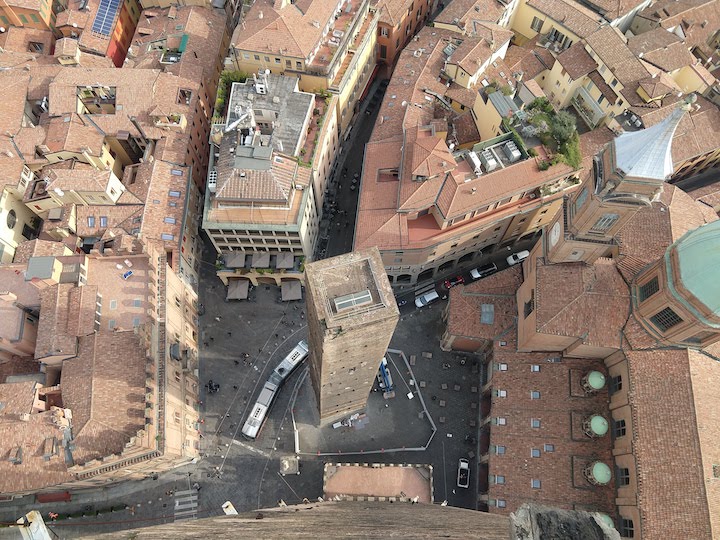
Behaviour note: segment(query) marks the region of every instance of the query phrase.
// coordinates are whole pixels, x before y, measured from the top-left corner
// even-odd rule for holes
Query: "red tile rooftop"
[[[490,511],[506,514],[514,511],[525,502],[537,502],[569,509],[586,508],[614,515],[614,480],[607,486],[593,486],[583,477],[582,468],[596,460],[612,466],[612,440],[609,434],[598,438],[590,438],[583,430],[582,421],[595,413],[610,419],[607,389],[593,395],[586,394],[579,382],[589,370],[606,371],[602,360],[563,358],[562,363],[548,363],[549,353],[517,353],[511,341],[505,347],[495,346],[491,368],[491,382],[493,390],[506,390],[505,397],[494,396],[487,416],[488,420],[502,418],[505,424],[486,424],[481,440],[488,452],[486,470],[488,474],[486,489],[489,499],[503,499],[507,505],[503,508],[490,506]],[[531,391],[539,391],[537,400],[531,398]],[[503,447],[503,455],[494,450],[499,446]],[[496,481],[497,476],[503,476],[503,483]],[[502,369],[492,369],[502,364]],[[539,366],[535,372],[533,365]]]

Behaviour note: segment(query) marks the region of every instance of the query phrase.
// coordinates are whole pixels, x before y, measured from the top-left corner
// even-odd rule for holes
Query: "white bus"
[[[307,358],[309,351],[308,345],[303,339],[280,363],[273,371],[267,381],[264,385],[257,400],[251,410],[250,414],[243,427],[242,434],[246,437],[252,439],[256,438],[273,403],[280,389],[285,381],[300,364]]]

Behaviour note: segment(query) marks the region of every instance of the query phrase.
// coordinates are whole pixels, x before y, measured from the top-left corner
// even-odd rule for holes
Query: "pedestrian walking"
[[[232,336],[232,332],[228,331],[227,333],[228,337],[231,337]]]

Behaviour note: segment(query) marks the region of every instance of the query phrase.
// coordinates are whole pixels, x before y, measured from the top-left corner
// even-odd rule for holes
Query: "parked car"
[[[466,283],[465,282],[465,280],[463,276],[456,276],[445,280],[444,283],[445,288],[449,289],[457,285]]]
[[[470,472],[469,461],[464,458],[460,458],[458,466],[457,486],[463,488],[468,488],[469,486]]]
[[[439,295],[436,291],[432,290],[421,295],[415,298],[415,304],[417,308],[421,308],[426,306],[431,303],[439,299]]]
[[[470,274],[473,279],[480,279],[489,275],[497,271],[498,269],[495,263],[492,263],[487,265],[476,268],[471,271]]]
[[[511,266],[516,264],[522,261],[527,258],[530,254],[528,250],[524,250],[517,253],[511,255],[506,259],[509,266]]]

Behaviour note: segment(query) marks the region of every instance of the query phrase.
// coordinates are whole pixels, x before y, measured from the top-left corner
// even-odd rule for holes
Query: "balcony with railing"
[[[595,128],[604,117],[605,113],[584,87],[580,86],[571,99],[571,103],[577,112],[588,125],[591,128]]]
[[[321,39],[321,43],[313,56],[306,64],[306,73],[311,75],[326,76],[332,73],[338,64],[343,61],[350,42],[368,17],[369,5],[369,0],[350,0],[345,7],[341,8],[335,15],[335,19],[328,31]]]

